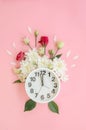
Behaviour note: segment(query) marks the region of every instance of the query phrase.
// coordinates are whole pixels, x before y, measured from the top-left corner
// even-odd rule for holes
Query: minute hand
[[[43,75],[41,76],[42,86],[44,86],[44,80]]]

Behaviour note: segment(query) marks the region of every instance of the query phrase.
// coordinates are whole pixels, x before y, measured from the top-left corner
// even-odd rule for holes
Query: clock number
[[[50,98],[51,97],[49,92],[47,95],[47,98]]]
[[[41,100],[44,100],[44,95],[41,95]]]
[[[39,72],[35,72],[35,76],[38,76],[39,78]]]
[[[38,93],[35,93],[35,97],[39,96],[38,95]]]
[[[49,72],[48,74],[50,78],[51,74],[51,73]]]
[[[45,69],[44,71],[43,69],[41,72],[40,70],[40,75],[45,75],[46,73]]]
[[[34,77],[30,77],[31,81],[35,81],[37,79]]]
[[[57,83],[54,83],[54,88],[57,88]]]
[[[55,81],[55,77],[52,77],[52,81],[54,82]]]
[[[28,87],[31,87],[32,86],[31,82],[28,82]]]
[[[54,94],[55,93],[55,89],[51,89],[53,90],[50,92]]]
[[[30,93],[34,93],[34,89],[32,87],[30,90]]]

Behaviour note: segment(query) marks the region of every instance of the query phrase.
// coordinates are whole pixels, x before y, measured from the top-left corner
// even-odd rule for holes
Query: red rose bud
[[[25,53],[21,51],[21,52],[18,53],[16,57],[16,60],[19,61],[23,60],[25,57]]]
[[[49,41],[47,36],[42,36],[39,42],[42,46],[47,46],[47,45]]]

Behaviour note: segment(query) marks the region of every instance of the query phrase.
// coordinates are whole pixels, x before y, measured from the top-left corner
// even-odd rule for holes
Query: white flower
[[[31,69],[31,67],[28,61],[26,59],[24,62],[24,60],[19,64],[21,64],[20,69],[22,74],[26,75],[30,73]]]
[[[32,49],[34,50],[30,50],[30,51],[26,53],[26,58],[28,61],[29,62],[31,63],[29,64],[37,65],[39,57],[39,56],[36,49]]]
[[[18,78],[23,82],[25,82],[26,79],[26,75],[25,75],[21,73],[21,74],[18,75]]]
[[[69,79],[67,74],[63,74],[60,78],[60,80],[65,81],[67,81]]]
[[[55,58],[53,61],[53,70],[62,81],[66,81],[68,78],[68,76],[66,74],[67,68],[65,63],[64,60],[63,60],[59,58],[60,59]]]
[[[63,73],[68,70],[67,69],[65,62],[63,61],[65,60],[63,60],[59,58],[60,59],[55,58],[53,61],[53,66],[54,70],[58,71],[59,73]]]
[[[30,65],[30,61],[29,63],[27,59],[25,60],[24,60],[20,62],[20,72],[22,72],[18,74],[19,79],[23,82],[24,82],[30,72],[34,69],[35,69],[33,65],[31,63]]]
[[[68,75],[65,73],[58,73],[58,72],[54,70],[54,71],[59,79],[62,81],[67,81],[68,79]]]
[[[45,52],[45,48],[44,47],[40,47],[38,50],[38,54],[41,56],[43,56]]]
[[[26,57],[24,61],[23,59],[20,63],[20,67],[17,69],[18,68],[14,69],[14,70],[16,74],[17,74],[19,79],[23,82],[25,82],[26,79],[29,73],[35,69],[40,68],[47,68],[53,70],[59,78],[60,80],[65,81],[69,78],[68,77],[66,74],[67,68],[65,63],[64,60],[63,60],[59,58],[60,59],[55,58],[54,60],[49,59],[46,55],[42,56],[39,55],[36,49],[32,49],[34,50],[31,50],[25,53]]]
[[[48,57],[44,55],[44,56],[39,58],[38,61],[38,68],[43,68],[41,67],[52,69],[53,67],[53,63],[50,59],[46,58]]]
[[[21,73],[21,72],[20,68],[13,68],[14,73],[17,74]]]

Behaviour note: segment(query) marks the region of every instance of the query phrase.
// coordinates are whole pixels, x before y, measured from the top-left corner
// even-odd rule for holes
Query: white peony
[[[22,74],[27,75],[29,72],[30,74],[31,68],[31,66],[27,60],[24,61],[24,59],[20,64],[20,69]]]
[[[38,61],[38,68],[43,68],[41,67],[52,69],[53,67],[53,62],[49,59],[48,58],[45,54],[44,56],[39,58]]]
[[[53,70],[62,81],[66,81],[68,78],[68,76],[66,74],[67,68],[65,63],[64,60],[63,60],[59,58],[60,59],[55,58],[53,61]]]
[[[58,71],[59,73],[63,73],[68,70],[67,69],[65,62],[63,61],[65,60],[63,60],[59,58],[60,59],[55,58],[53,61],[53,66],[54,70]]]
[[[39,55],[36,49],[32,49],[34,50],[31,50],[24,54],[26,55],[26,59],[21,61],[20,64],[20,68],[16,69],[14,69],[15,73],[17,73],[19,79],[23,82],[25,81],[29,73],[35,69],[40,68],[47,68],[53,70],[60,79],[60,80],[65,81],[69,78],[68,77],[66,74],[67,68],[65,63],[64,60],[63,60],[59,58],[60,59],[55,58],[54,60],[49,59],[46,55],[42,56]]]
[[[29,64],[36,65],[37,65],[39,57],[39,56],[36,49],[32,49],[34,50],[30,50],[29,52],[25,53],[26,54],[26,58],[28,61],[29,62],[31,63]]]

